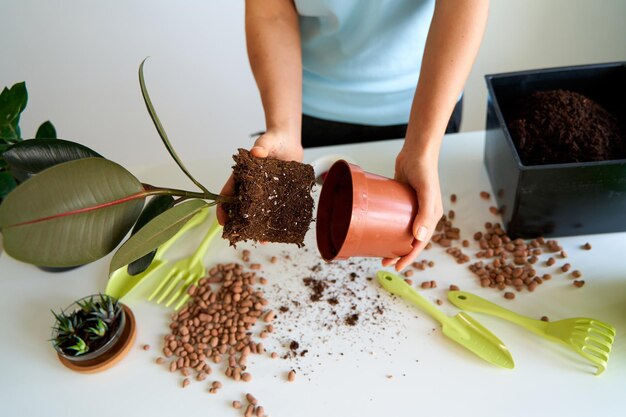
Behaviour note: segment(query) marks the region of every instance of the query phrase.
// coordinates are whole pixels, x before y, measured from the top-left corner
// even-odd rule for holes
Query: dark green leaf
[[[4,171],[5,172],[0,172],[0,201],[12,190],[16,187],[16,182],[12,176],[8,172]]]
[[[0,206],[0,229],[4,237],[4,246],[7,253],[19,260],[41,266],[64,267],[85,264],[103,257],[115,248],[131,228],[140,214],[146,194],[142,184],[129,172],[118,164],[102,158],[87,158],[56,165],[27,180],[11,192]]]
[[[7,139],[20,139],[21,137],[19,126],[20,115],[26,106],[28,98],[25,82],[15,84],[9,89],[5,87],[0,95],[0,137]]]
[[[56,139],[57,135],[56,130],[53,125],[50,121],[45,122],[39,126],[38,130],[37,130],[35,138],[38,139]]]
[[[171,195],[159,195],[151,199],[146,205],[135,225],[131,233],[131,237],[134,235],[150,221],[162,213],[173,207],[175,200]],[[154,250],[140,258],[132,262],[128,266],[128,273],[131,275],[136,275],[146,270],[153,260],[156,253],[156,248]]]
[[[110,274],[116,270],[132,262],[150,252],[164,243],[174,236],[197,212],[210,205],[203,200],[195,199],[187,201],[168,210],[155,218],[147,224],[133,236],[126,241],[113,256],[110,266]]]
[[[140,86],[143,98],[151,118],[166,148],[172,157],[181,169],[193,183],[197,185],[207,196],[209,198],[215,199],[218,197],[210,192],[200,183],[194,178],[184,165],[171,144],[153,106],[146,87],[143,72],[143,67],[147,58],[145,58],[140,65],[139,70],[139,76]]]
[[[0,143],[4,145],[10,146],[14,144],[19,143],[21,140],[21,138],[6,138],[0,137]]]
[[[3,156],[10,168],[13,174],[21,183],[34,174],[50,167],[61,163],[79,159],[94,157],[101,157],[101,155],[85,146],[74,142],[58,139],[29,139],[12,146],[11,148],[4,152]]]

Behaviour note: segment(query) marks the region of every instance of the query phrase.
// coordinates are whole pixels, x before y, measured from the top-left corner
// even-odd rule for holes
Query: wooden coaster
[[[101,356],[87,361],[77,362],[73,362],[58,354],[59,359],[63,365],[72,370],[82,373],[96,373],[110,368],[122,359],[130,350],[134,343],[136,334],[136,323],[134,315],[130,309],[126,305],[122,305],[126,315],[126,323],[122,334],[115,346]]]

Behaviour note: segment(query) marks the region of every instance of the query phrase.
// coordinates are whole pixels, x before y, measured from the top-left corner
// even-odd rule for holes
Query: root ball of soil
[[[536,92],[525,98],[520,104],[516,119],[510,123],[509,129],[524,164],[531,165],[599,161],[626,158],[626,139],[624,129],[616,117],[599,104],[581,94],[565,90],[553,90]]]
[[[239,149],[237,154],[233,156],[236,164],[233,168],[236,202],[223,205],[228,215],[228,220],[224,226],[223,237],[229,240],[231,245],[248,240],[283,243],[293,243],[303,247],[303,240],[312,220],[314,203],[311,193],[315,178],[312,166],[293,161],[283,161],[271,158],[259,158],[252,156],[246,149]]]

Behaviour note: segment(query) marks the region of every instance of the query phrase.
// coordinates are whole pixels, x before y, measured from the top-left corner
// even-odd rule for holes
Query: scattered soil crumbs
[[[534,92],[519,104],[518,116],[509,124],[509,130],[525,165],[600,161],[626,158],[626,131],[617,118],[598,103],[580,94],[565,90]]]
[[[233,245],[242,240],[288,243],[294,243],[301,247],[312,220],[314,203],[311,193],[315,178],[312,166],[292,161],[282,161],[271,158],[255,158],[247,150],[239,149],[239,153],[232,158],[237,162],[233,168],[236,202],[223,204],[228,216],[228,220],[223,229],[223,237]]]
[[[303,278],[304,285],[310,288],[311,292],[310,299],[313,303],[321,300],[324,294],[324,291],[330,282],[315,279],[311,277]],[[336,280],[332,282],[333,284]]]
[[[295,340],[291,342],[289,346],[289,349],[293,351],[297,351],[299,347],[299,343]]]
[[[345,319],[345,323],[350,326],[355,326],[357,323],[359,319],[359,314],[357,313],[349,315]]]
[[[417,317],[417,310],[403,303],[396,303],[392,296],[382,291],[378,283],[366,278],[374,276],[381,267],[379,259],[357,259],[321,264],[316,250],[312,249],[315,236],[311,233],[307,237],[306,248],[285,250],[277,256],[278,262],[265,270],[265,274],[275,273],[281,280],[270,280],[271,285],[266,286],[265,293],[272,309],[277,312],[271,341],[265,341],[266,349],[275,353],[297,372],[300,378],[311,378],[317,369],[326,365],[329,360],[339,361],[347,357],[352,361],[372,361],[372,350],[381,355],[389,354],[390,359],[402,343],[389,343],[389,339],[397,341],[408,339],[407,317]]]

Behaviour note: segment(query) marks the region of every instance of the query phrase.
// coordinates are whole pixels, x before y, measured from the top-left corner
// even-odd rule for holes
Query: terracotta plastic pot
[[[359,167],[340,159],[330,169],[323,185],[317,211],[316,229],[318,250],[325,260],[344,259],[351,257],[399,257],[411,252],[413,239],[412,230],[412,222],[417,212],[417,201],[415,192],[410,186],[388,178],[366,172]]]

